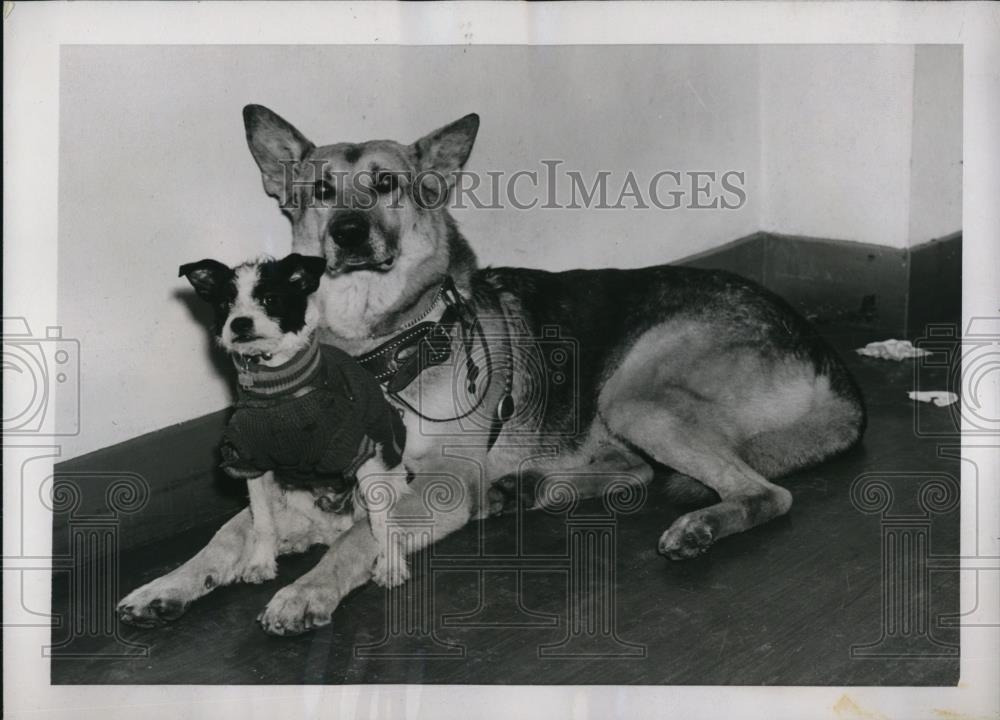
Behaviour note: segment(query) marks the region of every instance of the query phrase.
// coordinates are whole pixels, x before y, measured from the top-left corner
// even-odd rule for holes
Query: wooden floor
[[[392,592],[370,585],[349,596],[335,614],[331,627],[291,640],[266,636],[254,618],[275,591],[308,569],[318,553],[282,559],[279,579],[263,585],[220,588],[167,628],[145,630],[122,626],[85,638],[68,622],[53,631],[53,642],[74,641],[53,653],[52,683],[302,684],[315,683],[954,685],[958,680],[957,629],[942,622],[942,615],[959,612],[957,571],[934,571],[925,587],[915,581],[894,600],[883,592],[883,534],[888,526],[880,515],[860,512],[850,497],[851,482],[864,473],[890,473],[897,514],[913,514],[919,478],[935,472],[959,476],[959,460],[938,455],[939,440],[916,436],[914,403],[906,397],[913,384],[913,364],[859,358],[848,350],[869,337],[837,338],[867,397],[871,419],[863,446],[838,460],[781,481],[794,493],[792,514],[753,531],[722,541],[700,559],[672,563],[656,554],[656,540],[679,513],[656,483],[638,511],[608,519],[599,501],[579,506],[572,515],[537,512],[502,517],[469,526],[415,559],[416,579]],[[121,560],[121,591],[127,591],[175,566],[203,545],[215,529],[211,527],[128,553]],[[930,553],[942,557],[958,554],[958,510],[911,521],[909,530],[930,529]],[[570,584],[570,557],[587,544],[568,549],[568,537],[613,537],[613,560],[579,564]],[[82,628],[98,626],[83,613],[110,609],[80,607],[69,599],[65,574],[56,573],[53,610]],[[389,634],[389,611],[409,603],[411,620],[424,598],[426,632]],[[952,425],[950,410],[923,406],[917,419],[921,431],[942,432]],[[877,644],[886,628],[890,635],[872,650],[889,656],[852,657],[852,647]],[[916,624],[887,625],[883,620],[883,602],[890,617]],[[147,654],[121,658],[101,656],[143,650]],[[919,559],[905,566],[918,573]]]

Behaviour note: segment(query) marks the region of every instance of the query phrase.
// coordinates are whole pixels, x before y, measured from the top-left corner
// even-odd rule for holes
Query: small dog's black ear
[[[232,274],[232,270],[224,264],[212,259],[205,259],[200,261],[181,265],[179,269],[179,276],[186,277],[199,296],[207,300],[211,300],[217,296],[220,287],[229,280]]]
[[[326,269],[326,261],[324,257],[306,256],[294,253],[281,260],[280,264],[289,284],[298,291],[306,295],[313,293],[318,289],[322,277]]]

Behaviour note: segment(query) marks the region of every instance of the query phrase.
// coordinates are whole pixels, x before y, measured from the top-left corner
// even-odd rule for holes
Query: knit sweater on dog
[[[309,346],[283,365],[271,368],[252,362],[242,367],[236,362],[240,373],[237,404],[224,434],[222,447],[223,469],[234,478],[251,478],[273,470],[281,483],[303,487],[324,487],[341,493],[354,486],[358,468],[375,454],[377,444],[382,446],[383,459],[389,468],[399,464],[405,437],[405,429],[399,414],[387,402],[377,381],[346,353],[334,347],[320,344],[315,334]]]

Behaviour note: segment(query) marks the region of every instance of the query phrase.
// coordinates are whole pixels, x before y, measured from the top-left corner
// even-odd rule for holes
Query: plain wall
[[[251,101],[269,106],[318,143],[386,137],[408,142],[471,111],[481,114],[482,126],[467,169],[478,171],[544,170],[541,159],[559,160],[588,178],[602,170],[611,171],[611,188],[631,169],[640,180],[664,169],[745,172],[747,201],[740,210],[458,210],[454,213],[483,263],[555,268],[654,265],[699,252],[758,229],[758,51],[750,46],[437,47],[309,46],[68,46],[62,54],[59,198],[59,319],[65,335],[81,341],[81,433],[63,444],[68,458],[225,407],[231,400],[227,370],[206,336],[199,307],[181,301],[188,284],[176,277],[179,264],[209,256],[231,263],[265,252],[280,256],[290,249],[289,225],[261,187],[260,175],[246,147],[240,109]]]
[[[910,208],[908,240],[911,246],[950,234],[962,227],[963,115],[962,46],[948,45],[920,45],[915,50]]]
[[[760,60],[762,173],[766,187],[761,208],[761,228],[766,231],[879,244],[902,248],[909,244],[909,196],[913,101],[914,46],[898,45],[864,46],[788,46],[762,46]]]

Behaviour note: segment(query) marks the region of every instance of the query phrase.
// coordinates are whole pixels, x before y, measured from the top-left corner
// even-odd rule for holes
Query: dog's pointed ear
[[[279,261],[279,265],[289,284],[296,290],[306,295],[313,293],[318,289],[322,277],[326,269],[326,259],[322,257],[308,256],[293,253]]]
[[[217,297],[223,284],[229,281],[232,276],[233,272],[229,267],[222,263],[211,259],[205,259],[200,261],[186,264],[180,266],[178,276],[186,277],[199,296],[210,301]]]
[[[479,115],[471,113],[450,124],[438,129],[417,141],[413,146],[416,153],[420,170],[427,171],[435,171],[447,177],[464,167],[473,147],[479,127]]]
[[[446,201],[457,179],[457,173],[462,169],[470,154],[479,128],[479,115],[472,113],[423,137],[412,145],[416,158],[420,182],[416,189],[415,200],[424,207],[436,207]]]
[[[247,140],[251,152],[261,171],[265,190],[271,196],[277,198],[283,207],[289,203],[291,189],[286,181],[286,167],[302,159],[314,146],[292,125],[264,106],[251,104],[244,107],[243,114]]]

